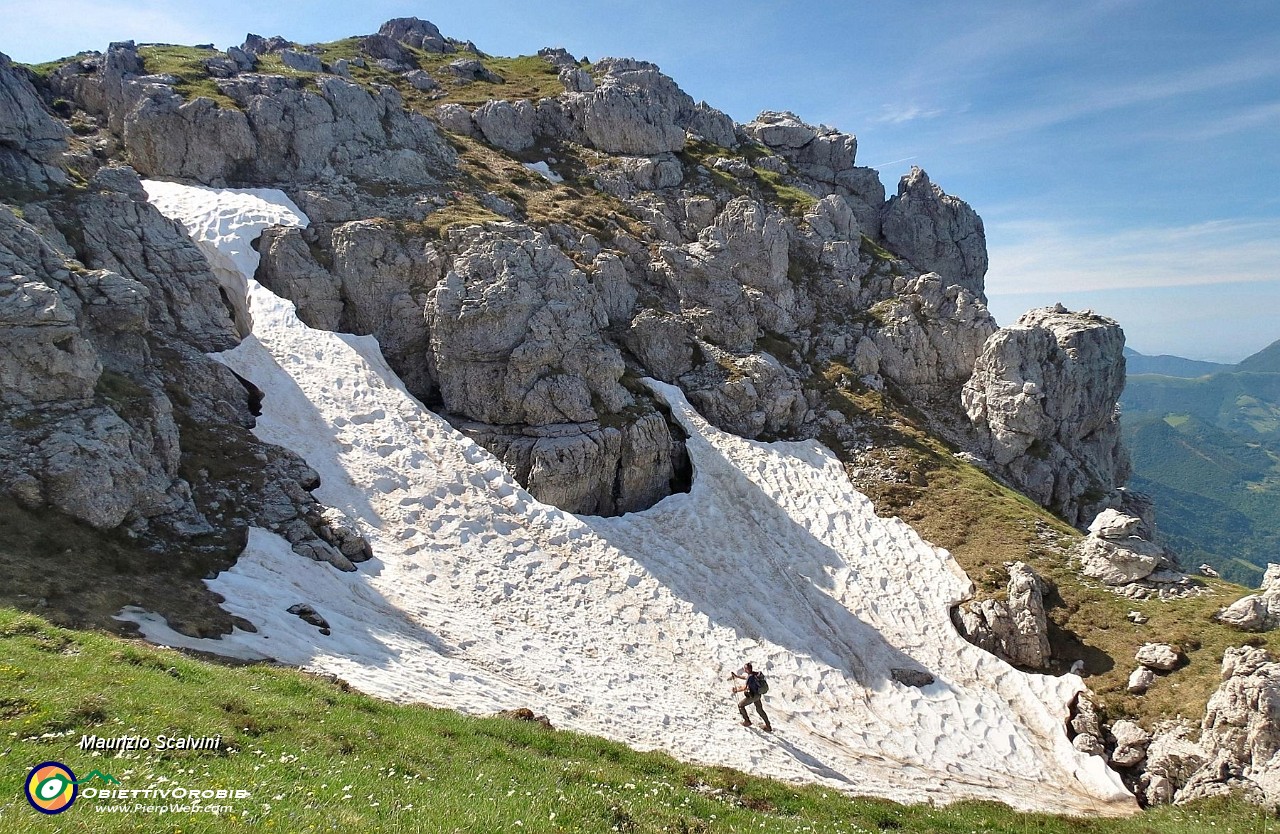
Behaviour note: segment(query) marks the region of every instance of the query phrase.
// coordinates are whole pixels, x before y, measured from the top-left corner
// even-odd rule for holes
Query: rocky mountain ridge
[[[857,138],[784,112],[766,112],[744,125],[686,94],[653,64],[626,58],[586,63],[554,48],[524,59],[492,59],[421,20],[390,20],[378,34],[314,47],[254,36],[228,51],[120,44],[31,72],[0,57],[1,270],[8,276],[0,308],[8,354],[0,364],[7,432],[0,446],[0,483],[16,515],[73,520],[148,553],[204,553],[186,568],[197,575],[233,562],[251,525],[281,532],[299,554],[350,571],[369,551],[348,523],[311,496],[319,477],[297,457],[250,434],[260,391],[205,355],[236,345],[249,331],[243,288],[147,202],[138,175],[214,186],[281,187],[313,221],[309,228],[270,227],[259,238],[257,281],[296,304],[301,320],[317,328],[373,336],[409,391],[495,455],[540,500],[582,514],[613,515],[647,507],[689,482],[683,432],[639,378],[674,383],[715,427],[752,439],[822,438],[864,477],[869,435],[832,397],[835,391],[884,392],[913,408],[966,455],[1080,529],[1105,508],[1124,506],[1129,463],[1120,441],[1116,402],[1124,382],[1123,333],[1114,321],[1057,307],[1035,311],[1000,329],[985,307],[986,238],[978,214],[914,167],[889,199],[876,171],[856,165]],[[231,622],[203,597],[207,620],[183,619],[189,600],[151,599],[151,607],[195,633],[226,631]],[[1019,639],[992,636],[990,646],[1024,666],[1046,663],[1043,634],[1019,626]],[[991,607],[968,617],[969,632],[1022,619],[1035,585],[1019,572],[1017,612]]]

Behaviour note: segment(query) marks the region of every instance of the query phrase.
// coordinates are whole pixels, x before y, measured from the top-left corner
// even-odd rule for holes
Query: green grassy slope
[[[1262,350],[1241,361],[1236,367],[1239,371],[1280,373],[1280,340],[1277,340]]]
[[[575,832],[1085,832],[1128,834],[1190,834],[1213,830],[1228,834],[1272,830],[1278,827],[1257,808],[1227,801],[1158,810],[1126,819],[1088,821],[1018,813],[984,802],[937,808],[852,798],[827,789],[794,786],[724,769],[684,765],[663,754],[637,752],[619,744],[505,718],[469,718],[444,710],[390,704],[349,691],[339,683],[269,666],[227,667],[113,636],[59,629],[32,615],[0,608],[0,730],[5,738],[0,771],[0,832],[172,832],[238,831]],[[103,813],[84,795],[64,814],[44,818],[27,805],[21,790],[29,768],[48,759],[66,763],[81,780],[93,769],[115,776],[126,789],[169,786],[249,791],[248,799],[223,800],[234,809],[222,815]],[[222,735],[222,750],[150,750],[94,756],[77,748],[81,735]]]

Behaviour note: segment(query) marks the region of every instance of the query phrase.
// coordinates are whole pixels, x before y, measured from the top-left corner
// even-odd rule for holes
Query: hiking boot
[[[771,725],[765,725],[762,729],[766,732],[772,732],[772,728]]]
[[[741,722],[743,727],[748,727],[752,726],[752,722],[749,720],[745,720]]]

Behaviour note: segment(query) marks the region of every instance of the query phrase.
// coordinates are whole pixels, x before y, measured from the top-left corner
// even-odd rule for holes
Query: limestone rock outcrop
[[[1037,501],[1078,526],[1093,517],[1128,476],[1131,464],[1121,442],[1117,402],[1124,385],[1123,333],[1115,321],[1089,312],[1071,313],[1060,305],[1027,312],[1012,326],[998,330],[988,338],[962,394],[962,404],[977,433],[980,451],[994,463],[996,469]]]
[[[849,200],[863,233],[879,238],[886,191],[875,169],[856,166],[857,138],[824,125],[809,125],[791,112],[766,111],[759,114],[753,121],[741,126],[742,133],[769,149],[776,155],[759,160],[758,164],[777,173],[795,173]],[[858,240],[855,235],[852,240],[856,247]]]
[[[679,151],[684,147],[686,130],[697,134],[712,144],[726,146],[736,145],[733,121],[728,116],[705,105],[696,103],[654,64],[630,59],[606,58],[596,63],[596,70],[602,73],[590,91],[568,92],[562,97],[575,133],[579,131],[582,139],[593,147],[609,153],[644,156]]]
[[[985,303],[984,280],[988,265],[985,232],[981,219],[967,203],[944,192],[917,166],[900,180],[897,195],[886,205],[881,231],[890,248],[904,256],[919,269],[940,274],[946,283],[959,283]]]
[[[1171,671],[1177,667],[1181,659],[1180,652],[1174,647],[1168,644],[1160,643],[1144,643],[1136,653],[1135,659],[1143,666],[1154,671],[1160,671],[1164,672]]]
[[[507,151],[521,151],[533,145],[536,114],[533,105],[527,100],[522,99],[512,102],[503,100],[486,102],[471,115],[485,140]]]
[[[1090,535],[1076,548],[1076,556],[1081,560],[1083,573],[1108,585],[1123,585],[1146,578],[1160,568],[1169,566],[1163,548],[1136,535],[1141,519],[1108,508],[1098,515],[1089,527]]]
[[[458,427],[501,459],[517,479],[542,501],[579,513],[593,515],[615,515],[647,508],[672,492],[684,489],[688,474],[682,436],[676,435],[666,417],[648,404],[640,407],[641,414],[618,425],[603,425],[597,422],[541,427],[530,426],[519,430],[501,426],[461,423]]]
[[[969,380],[989,337],[997,331],[997,325],[979,297],[959,284],[947,284],[934,272],[904,282],[899,293],[872,308],[872,315],[881,323],[871,336],[880,355],[879,373],[893,380],[915,397],[927,401],[954,397],[958,388]]]
[[[428,333],[425,313],[428,295],[443,275],[445,259],[433,243],[386,220],[374,219],[341,223],[328,231],[328,248],[322,253],[326,263],[320,263],[316,255],[322,248],[314,229],[279,228],[266,230],[258,247],[262,256],[256,278],[265,286],[295,302],[301,319],[314,327],[376,337],[383,354],[411,393],[423,400],[433,400],[436,384],[428,366]]]
[[[145,288],[146,312],[148,322],[210,352],[232,348],[249,329],[242,290],[217,273],[186,233],[148,202],[135,173],[128,167],[101,171],[93,183],[107,186],[94,189],[75,205],[74,214],[66,219],[79,227],[80,246],[77,253],[87,266],[119,274]]]
[[[362,335],[369,334],[376,336],[387,360],[411,392],[422,398],[431,396],[433,381],[428,369],[428,339],[426,316],[429,295],[443,276],[445,262],[435,246],[422,237],[405,233],[391,222],[375,219],[348,222],[338,227],[332,233],[332,273],[339,283],[344,306],[338,330]]]
[[[55,88],[92,113],[102,113],[120,137],[133,167],[145,176],[184,178],[207,184],[246,183],[292,183],[344,177],[359,181],[425,185],[435,183],[453,165],[454,153],[427,118],[406,111],[399,93],[386,85],[370,90],[339,76],[320,76],[311,88],[283,76],[244,74],[218,81],[220,91],[234,101],[237,108],[224,108],[207,98],[184,99],[164,77],[142,75],[142,62],[133,43],[113,44],[103,61],[67,65],[54,79]]]
[[[717,356],[718,368],[730,368],[728,379],[701,382],[698,375],[685,376],[681,381],[688,390],[689,399],[707,420],[723,430],[751,438],[763,435],[783,435],[796,430],[804,419],[808,406],[799,381],[774,357],[766,352],[740,357],[733,357],[708,346],[707,351]]]
[[[1268,565],[1259,589],[1259,593],[1247,595],[1219,611],[1216,618],[1223,623],[1247,631],[1259,632],[1273,629],[1280,626],[1280,565],[1272,563]]]
[[[345,305],[341,293],[341,281],[316,260],[308,230],[296,227],[281,227],[267,228],[261,236],[259,246],[260,262],[255,278],[264,286],[277,294],[294,302],[299,319],[310,327],[326,330],[338,330]]]
[[[491,223],[485,227],[473,226],[453,232],[452,240],[460,249],[445,277],[427,296],[426,318],[430,336],[429,361],[446,410],[483,423],[541,425],[595,421],[602,411],[617,412],[632,399],[619,382],[625,369],[619,350],[601,338],[609,319],[603,299],[582,271],[543,234],[523,225]]]
[[[149,328],[145,305],[150,292],[138,282],[106,269],[90,270],[45,240],[37,229],[0,206],[0,338],[9,348],[0,364],[0,403],[7,411],[9,428],[0,442],[0,481],[7,493],[32,510],[49,507],[101,530],[118,527],[129,517],[145,518],[177,512],[185,502],[188,487],[178,479],[178,431],[170,402],[157,388],[138,384],[121,373],[121,365],[146,353],[138,343]],[[125,355],[103,358],[103,348],[120,350]],[[129,218],[116,219],[124,227]]]
[[[1006,599],[989,599],[958,605],[953,617],[958,629],[967,640],[1016,666],[1031,669],[1045,669],[1051,657],[1051,649],[1048,638],[1048,625],[1044,603],[1044,581],[1026,563],[1014,562],[1006,566],[1009,574]]]
[[[1197,742],[1190,741],[1192,727],[1181,723],[1158,728],[1146,751],[1146,760],[1136,785],[1148,804],[1182,802],[1237,793],[1255,801],[1273,804],[1280,800],[1280,667],[1263,648],[1243,647],[1226,649],[1222,665],[1222,683],[1209,699]]]
[[[1170,599],[1206,593],[1203,583],[1182,572],[1175,554],[1153,541],[1156,531],[1147,505],[1125,490],[1119,490],[1125,511],[1109,508],[1099,513],[1089,527],[1089,533],[1072,551],[1073,557],[1079,561],[1083,575],[1097,580],[1128,597],[1136,599],[1155,598]],[[1146,517],[1129,513],[1143,512]]]
[[[0,284],[0,331],[7,349],[0,365],[0,403],[7,405],[27,405],[61,400],[84,401],[91,398],[102,368],[99,356],[82,331],[78,316],[83,302],[69,289],[73,278],[63,259],[42,240],[36,230],[0,205],[0,275],[5,276]]]
[[[1146,751],[1152,740],[1152,735],[1135,722],[1127,719],[1122,719],[1115,722],[1109,729],[1110,760],[1113,766],[1124,768],[1131,768],[1141,763],[1146,757]]]
[[[746,196],[732,199],[709,226],[700,232],[696,241],[681,246],[663,245],[659,250],[660,260],[653,265],[654,275],[678,299],[681,315],[692,323],[699,337],[734,352],[750,351],[763,331],[785,332],[795,328],[798,309],[795,290],[788,279],[789,239],[780,214]]]
[[[433,23],[413,17],[390,19],[380,27],[378,34],[409,46],[433,53],[451,53],[457,50],[447,40]]]

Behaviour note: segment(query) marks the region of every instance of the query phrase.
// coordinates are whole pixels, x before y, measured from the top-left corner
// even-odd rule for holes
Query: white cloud
[[[892,124],[898,124],[925,119],[936,118],[945,112],[939,108],[929,108],[913,104],[900,104],[894,103],[883,105],[881,115],[875,118],[876,122]]]
[[[1060,100],[1041,106],[1010,112],[998,118],[984,119],[972,124],[970,128],[954,136],[956,142],[983,143],[1012,134],[1044,129],[1082,118],[1195,95],[1221,89],[1251,84],[1280,76],[1280,55],[1240,57],[1216,64],[1109,86],[1092,84],[1087,88],[1063,88]],[[1252,118],[1269,118],[1275,114],[1264,112]]]
[[[1100,232],[1075,229],[1066,225],[1038,222],[988,223],[990,266],[986,282],[988,294],[994,296],[1033,292],[1065,292],[1128,288],[1147,288],[1280,280],[1280,219],[1260,220],[1218,220],[1187,226],[1143,228],[1114,232]]]
[[[1257,128],[1267,126],[1280,121],[1280,100],[1241,109],[1232,115],[1225,117],[1199,128],[1178,132],[1176,137],[1191,140],[1207,140],[1216,139]]]

